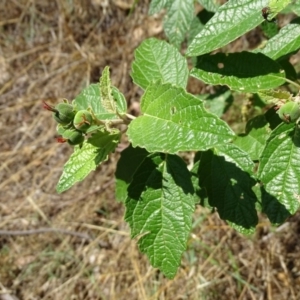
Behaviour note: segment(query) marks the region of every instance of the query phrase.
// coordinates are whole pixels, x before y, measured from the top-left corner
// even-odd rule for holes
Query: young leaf
[[[134,174],[140,165],[143,161],[149,154],[145,149],[137,147],[138,148],[133,148],[131,144],[126,149],[121,152],[120,158],[118,161],[116,170],[115,174],[116,182],[116,197],[117,201],[125,201],[127,194],[127,188],[132,180]]]
[[[191,70],[190,75],[208,84],[217,85],[227,85],[230,89],[245,92],[256,92],[263,89],[267,89],[277,87],[285,82],[285,76],[284,71],[280,69],[280,65],[265,55],[258,53],[256,54],[248,52],[242,52],[238,53],[234,53],[230,54],[218,53],[214,55],[204,55],[198,58],[197,66]]]
[[[103,107],[104,107],[106,111],[112,113],[116,113],[116,106],[115,101],[112,95],[112,90],[110,78],[109,68],[110,67],[106,66],[103,71],[100,80],[100,93],[101,103]]]
[[[208,22],[203,30],[197,35],[189,46],[186,55],[189,56],[196,56],[205,54],[224,46],[254,28],[264,20],[261,14],[261,9],[268,4],[266,0],[230,0],[220,7],[212,19]]]
[[[191,23],[194,16],[194,0],[172,0],[172,3],[168,9],[167,14],[164,20],[164,29],[167,36],[171,44],[178,48],[184,39],[185,35],[189,28]]]
[[[270,131],[269,125],[264,115],[260,115],[253,118],[253,119],[249,120],[246,126],[246,133],[239,136],[235,139],[233,143],[248,154],[252,160],[259,160],[260,157],[265,145],[265,142],[269,135],[271,130]]]
[[[106,108],[103,105],[100,94],[100,88],[99,84],[90,84],[87,88],[83,89],[79,95],[75,99],[73,102],[77,110],[83,110],[91,108],[96,117],[101,120],[106,120],[119,119],[118,115],[112,112],[108,112]],[[120,96],[118,96],[115,101],[116,101],[117,110],[120,112],[124,111],[124,103]],[[113,91],[114,96],[116,92],[116,87]]]
[[[108,154],[114,151],[120,139],[120,134],[118,130],[112,133],[99,131],[95,134],[87,141],[84,142],[82,147],[74,147],[74,153],[70,157],[68,161],[64,166],[64,169],[56,188],[58,193],[65,191],[71,187],[77,182],[82,181],[90,172],[95,170],[97,166],[107,159]]]
[[[175,153],[179,151],[205,150],[220,144],[228,143],[234,137],[234,133],[227,124],[216,116],[206,111],[203,106],[203,102],[194,96],[188,93],[182,88],[176,87],[169,84],[157,85],[159,84],[152,84],[147,89],[141,101],[141,109],[144,115],[133,120],[130,124],[127,133],[130,141],[134,147],[138,146],[146,149],[150,152],[156,152]]]
[[[166,277],[170,278],[174,277],[180,264],[182,254],[186,249],[186,244],[192,225],[192,213],[194,212],[193,187],[191,181],[190,175],[185,163],[177,156],[155,154],[145,159],[136,172],[128,189],[128,197],[126,200],[126,211],[125,218],[131,228],[131,237],[141,236],[138,242],[141,251],[147,255],[152,265],[160,269]]]
[[[116,102],[116,105],[118,113],[123,114],[125,114],[127,111],[127,103],[125,97],[116,87],[112,86],[112,94]]]
[[[274,130],[268,140],[261,157],[258,172],[258,177],[264,185],[266,192],[277,199],[278,202],[285,206],[285,207],[292,215],[299,209],[299,199],[300,181],[299,177],[300,171],[300,148],[297,140],[295,140],[295,124],[291,123],[290,124],[282,123]]]
[[[281,29],[278,34],[268,41],[266,45],[260,52],[273,59],[273,60],[277,60],[282,59],[295,53],[300,49],[300,24],[288,24]]]
[[[151,38],[144,41],[135,51],[135,59],[132,65],[132,73],[131,75],[135,83],[144,89],[152,82],[160,81],[172,83],[186,88],[189,73],[186,60],[175,47],[163,41],[158,40],[154,38]]]

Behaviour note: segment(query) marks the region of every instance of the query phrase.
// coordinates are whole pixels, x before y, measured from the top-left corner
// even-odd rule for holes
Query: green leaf
[[[117,201],[125,201],[127,194],[127,190],[128,186],[132,180],[133,176],[135,172],[146,157],[149,153],[145,149],[137,147],[138,148],[134,148],[130,145],[126,149],[121,152],[120,158],[118,161],[116,170],[115,174],[116,182],[116,197]]]
[[[107,112],[107,110],[103,106],[101,102],[100,91],[99,84],[92,84],[87,87],[88,88],[83,89],[79,95],[77,96],[73,102],[74,105],[77,110],[84,110],[90,108],[99,120],[106,120],[119,119],[119,115],[118,117],[115,113]]]
[[[163,9],[171,5],[172,0],[152,0],[150,4],[149,10],[149,14],[151,15],[155,14],[159,12]]]
[[[259,25],[264,20],[261,14],[261,10],[267,3],[267,1],[261,0],[229,0],[228,2],[221,6],[210,21],[206,25],[204,29],[198,34],[188,48],[186,55],[189,56],[196,56],[205,54],[222,47]]]
[[[265,191],[264,187],[262,185],[261,190],[262,208],[262,212],[267,215],[272,224],[277,225],[281,224],[291,215],[285,207],[285,206],[280,203],[275,197]]]
[[[246,133],[239,136],[234,140],[234,144],[244,151],[248,153],[252,160],[259,160],[260,157],[265,145],[266,140],[270,134],[271,130],[270,131],[269,125],[264,115],[260,115],[253,118],[253,119],[249,120],[246,126]]]
[[[128,191],[128,197],[126,200],[126,211],[125,218],[131,228],[131,237],[141,236],[138,242],[141,251],[147,255],[152,265],[158,268],[170,279],[174,277],[180,264],[182,254],[186,249],[187,240],[192,226],[192,214],[195,210],[193,196],[194,191],[192,185],[190,175],[185,163],[177,156],[156,154],[145,159],[136,172],[130,185]]]
[[[274,90],[270,89],[272,90],[262,90],[258,92],[258,94],[262,100],[263,99],[266,103],[278,104],[282,104],[288,101],[292,100],[293,95],[290,92],[282,90]]]
[[[207,10],[212,12],[216,12],[218,10],[219,6],[219,5],[216,0],[198,0],[198,1],[200,4],[201,5]]]
[[[207,97],[205,98],[204,103],[205,108],[212,113],[218,116],[219,117],[221,117],[228,106],[229,104],[233,102],[232,92],[229,90],[225,90],[227,91],[216,94],[211,94]]]
[[[117,88],[113,86],[112,89],[112,95],[114,98],[115,99],[118,113],[123,114],[125,114],[127,111],[127,103],[125,97]]]
[[[191,70],[190,75],[208,84],[217,85],[227,85],[230,89],[245,92],[256,92],[263,89],[268,89],[276,87],[285,83],[284,71],[280,69],[280,65],[276,62],[264,55],[259,53],[256,54],[248,52],[242,52],[229,54],[218,53],[214,55],[204,55],[198,58],[197,66]]]
[[[132,121],[129,126],[127,133],[130,141],[134,147],[138,146],[146,149],[150,152],[156,152],[175,153],[179,151],[205,150],[220,144],[228,143],[234,137],[234,133],[226,123],[204,109],[203,102],[194,96],[188,93],[182,88],[176,87],[169,84],[158,85],[153,83],[147,89],[141,101],[141,109],[144,115],[140,116]]]
[[[228,144],[214,150],[215,154],[210,150],[202,153],[199,168],[197,172],[199,179],[199,184],[201,188],[207,192],[210,206],[216,207],[221,218],[226,221],[237,230],[245,234],[253,233],[258,221],[255,205],[256,197],[251,187],[255,185],[255,180],[250,176],[253,176],[253,163],[247,154],[234,145]]]
[[[224,220],[228,221],[232,227],[245,234],[253,233],[257,224],[258,219],[255,207],[256,197],[251,188],[257,182],[250,176],[253,176],[254,165],[250,157],[243,151],[234,145],[228,144],[215,149],[215,155],[213,155],[211,165],[211,179],[212,181],[209,201],[210,205],[217,207],[220,217]]]
[[[74,147],[74,153],[70,157],[68,161],[64,166],[64,169],[56,188],[58,193],[65,191],[71,187],[77,182],[82,181],[90,172],[95,170],[98,165],[107,159],[109,153],[113,151],[117,145],[120,139],[120,135],[119,131],[111,133],[107,132],[99,132],[93,134],[89,140],[84,142],[82,147]]]
[[[135,51],[135,59],[132,65],[132,73],[131,75],[135,83],[144,89],[152,82],[160,81],[172,83],[186,88],[189,73],[186,60],[174,46],[170,45],[164,41],[162,41],[152,38],[144,41]]]
[[[268,6],[270,9],[270,13],[268,19],[270,20],[274,18],[279,12],[285,8],[290,4],[291,0],[279,0],[281,1],[275,0],[269,0],[268,5]]]
[[[184,39],[186,33],[189,29],[194,16],[194,0],[172,0],[172,4],[168,7],[167,14],[164,20],[164,29],[167,36],[171,44],[173,44],[178,48]]]
[[[268,41],[263,49],[258,51],[275,60],[282,59],[295,53],[300,49],[300,24],[288,24],[281,29],[278,34]]]
[[[200,178],[199,174],[200,170],[200,162],[201,164],[201,172],[202,172],[208,176],[205,178],[210,178],[211,174],[210,173],[210,166],[209,162],[205,167],[204,165],[202,159],[201,161],[203,153],[201,152],[197,152],[195,156],[194,163],[193,167],[190,172],[191,174],[191,178],[193,186],[195,191],[194,198],[195,204],[199,204],[206,208],[213,209],[209,204],[207,191],[205,187],[205,185],[200,183]],[[207,166],[209,168],[204,168]],[[206,162],[208,162],[207,159]]]
[[[261,157],[258,172],[258,177],[264,185],[266,192],[276,198],[278,202],[285,206],[285,207],[292,215],[299,209],[300,171],[300,149],[298,141],[295,138],[295,124],[288,124],[282,123],[274,130],[268,140]]]
[[[108,112],[111,113],[116,113],[116,106],[115,101],[112,95],[112,90],[110,78],[109,68],[110,67],[106,66],[103,71],[100,80],[100,95],[102,107]]]

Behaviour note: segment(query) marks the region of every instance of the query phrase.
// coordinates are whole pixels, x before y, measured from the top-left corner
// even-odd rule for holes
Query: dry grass
[[[137,102],[141,93],[131,82],[129,74],[134,49],[146,37],[161,34],[160,18],[147,17],[148,1],[141,1],[130,15],[129,10],[133,1],[125,0],[57,1],[35,0],[2,0],[0,14],[0,229],[0,299],[37,299],[173,299],[299,299],[300,295],[300,238],[300,219],[298,214],[278,231],[273,231],[267,222],[262,219],[255,237],[244,237],[233,231],[213,214],[198,208],[195,215],[193,232],[176,278],[171,281],[164,278],[161,273],[151,267],[144,256],[138,251],[135,241],[130,240],[128,226],[123,222],[124,207],[114,200],[114,185],[113,176],[118,153],[82,182],[60,196],[55,191],[55,186],[61,173],[63,165],[71,151],[71,147],[55,143],[55,124],[47,112],[42,110],[42,100],[55,104],[62,98],[73,99],[84,86],[97,81],[102,70],[107,65],[111,66],[112,81],[125,95],[131,110],[137,110]],[[41,229],[41,233],[11,236],[3,234],[9,230],[34,230]]]

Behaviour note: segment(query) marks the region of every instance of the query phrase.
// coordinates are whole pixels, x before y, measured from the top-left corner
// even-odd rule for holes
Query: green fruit
[[[93,123],[93,118],[90,112],[86,110],[81,110],[77,112],[74,118],[74,119],[73,123],[75,128],[85,133]]]
[[[53,116],[56,122],[63,125],[66,125],[72,122],[75,116],[75,113],[71,104],[65,103],[60,103],[56,105],[53,111],[54,112]]]
[[[280,118],[287,123],[294,122],[300,117],[300,109],[298,104],[294,102],[288,102],[286,103],[280,107],[280,108],[277,112]]]
[[[66,132],[64,133],[64,138],[67,138],[68,143],[71,145],[77,145],[82,144],[84,140],[84,136],[83,136],[82,132],[81,132],[77,130],[72,130],[72,133],[71,130],[65,130],[71,132],[68,132],[68,137],[65,136],[66,134]]]

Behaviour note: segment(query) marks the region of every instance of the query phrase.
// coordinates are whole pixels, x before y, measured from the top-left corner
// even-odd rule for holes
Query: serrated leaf
[[[189,56],[196,56],[205,54],[224,46],[259,25],[263,20],[261,13],[261,9],[266,6],[268,1],[260,0],[230,0],[221,6],[210,21],[206,25],[204,29],[197,35],[189,46],[186,55]]]
[[[92,136],[89,140],[84,142],[82,147],[74,147],[74,153],[70,157],[66,164],[64,165],[64,169],[56,188],[58,193],[65,191],[71,187],[76,183],[83,180],[90,172],[95,170],[97,166],[107,159],[109,153],[113,151],[117,145],[119,141],[120,137],[120,133],[116,132],[112,134],[108,132],[98,132]]]
[[[215,94],[210,94],[204,101],[204,105],[207,110],[221,118],[226,108],[229,105],[233,102],[233,98],[232,93],[230,90],[224,91],[226,92]]]
[[[172,0],[152,0],[150,4],[149,10],[149,14],[152,15],[159,12],[163,9],[171,5]]]
[[[228,54],[218,53],[214,55],[204,55],[198,58],[197,64],[198,65],[191,70],[190,75],[208,84],[217,85],[227,85],[230,89],[245,92],[256,92],[263,89],[268,89],[276,87],[285,83],[285,76],[284,71],[280,69],[280,65],[276,62],[264,55],[259,53],[256,54],[248,52],[241,52],[239,53],[234,53]]]
[[[125,218],[131,228],[131,237],[141,236],[138,242],[141,251],[147,255],[152,265],[160,269],[166,277],[170,278],[174,277],[180,264],[182,254],[186,249],[187,240],[192,226],[192,214],[195,208],[193,198],[194,191],[191,182],[190,175],[185,163],[177,156],[170,155],[164,156],[157,154],[145,159],[138,169],[128,190],[128,197],[126,201],[126,211]]]
[[[90,108],[94,113],[98,119],[103,120],[108,120],[119,119],[119,116],[114,113],[108,112],[102,103],[100,93],[100,89],[99,84],[92,84],[87,87],[88,88],[83,89],[79,95],[77,96],[73,102],[77,110],[84,110]],[[118,98],[116,104],[119,112],[123,110],[123,104],[118,102]]]
[[[252,160],[259,160],[260,157],[265,145],[265,142],[269,135],[271,131],[268,123],[264,115],[260,115],[255,117],[247,122],[245,134],[240,135],[235,139],[233,143],[237,146],[244,151],[248,153]]]
[[[226,221],[237,230],[245,234],[253,233],[258,221],[257,215],[255,207],[256,197],[251,187],[255,185],[255,180],[250,176],[253,176],[253,163],[248,155],[233,144],[227,144],[215,150],[215,154],[210,150],[202,153],[198,173],[200,186],[205,189],[208,195],[209,203],[212,207],[216,207],[221,218]]]
[[[138,148],[134,148],[130,145],[126,149],[121,152],[120,158],[118,161],[116,170],[115,174],[116,182],[116,197],[117,201],[125,201],[127,194],[127,189],[132,179],[135,172],[143,161],[149,154],[145,149],[137,147]]]
[[[131,75],[135,83],[144,89],[152,82],[159,81],[172,83],[186,88],[189,73],[186,60],[175,47],[163,41],[158,40],[154,38],[151,38],[144,41],[135,51],[135,59],[132,65],[132,73]]]
[[[190,172],[191,174],[191,178],[194,189],[195,190],[194,197],[195,204],[199,204],[207,208],[212,209],[212,208],[209,204],[208,199],[208,195],[206,189],[203,184],[200,183],[199,174],[200,166],[200,162],[202,163],[201,168],[201,172],[203,172],[207,175],[207,179],[209,177],[210,169],[210,164],[208,170],[206,169],[205,171],[205,166],[203,165],[203,161],[201,161],[202,156],[202,152],[197,152],[195,158],[193,167]]]
[[[288,124],[282,123],[274,130],[268,140],[261,157],[258,172],[258,177],[264,185],[265,190],[271,195],[276,198],[278,202],[285,206],[286,209],[293,215],[299,207],[300,173],[300,147],[293,138],[295,129],[295,124]]]
[[[206,10],[213,12],[216,12],[217,11],[219,7],[219,3],[216,3],[219,1],[213,0],[198,0],[198,3],[203,6]]]
[[[278,104],[282,104],[288,101],[292,100],[293,95],[290,93],[286,91],[282,90],[262,90],[258,92],[258,95],[267,103],[272,103],[277,105]]]
[[[254,165],[248,154],[232,144],[228,144],[221,147],[216,148],[212,161],[212,172],[212,188],[210,202],[211,205],[217,207],[219,215],[222,219],[227,221],[237,230],[245,234],[254,233],[258,220],[257,213],[255,207],[256,197],[251,187],[255,185],[255,180],[251,177],[253,174]]]
[[[119,114],[123,114],[127,112],[127,103],[125,97],[116,87],[112,86],[112,95],[116,102],[116,104],[117,110]]]
[[[103,71],[100,80],[100,94],[102,107],[108,112],[111,113],[116,113],[116,106],[115,101],[112,95],[112,90],[110,78],[109,68],[110,67],[106,66]]]
[[[267,216],[272,224],[277,225],[281,224],[291,215],[285,207],[285,206],[280,203],[275,197],[266,192],[263,186],[262,185],[261,189],[262,212],[267,215]]]
[[[268,41],[263,49],[258,51],[275,60],[282,59],[295,53],[300,49],[300,24],[288,24],[281,29],[277,35],[276,35]]]
[[[150,152],[156,152],[175,153],[179,151],[205,150],[217,145],[227,143],[234,137],[234,133],[226,123],[204,109],[203,102],[196,97],[188,93],[182,88],[176,87],[169,84],[157,85],[159,84],[152,84],[147,89],[141,100],[141,108],[143,115],[133,120],[130,124],[127,133],[130,141],[134,147],[138,146],[146,149]]]
[[[164,24],[163,24],[165,32],[171,44],[173,44],[178,48],[184,39],[185,35],[189,28],[191,23],[194,16],[194,0],[173,0],[171,5],[168,7],[167,14],[164,19]]]

